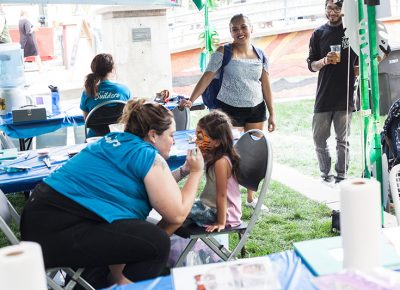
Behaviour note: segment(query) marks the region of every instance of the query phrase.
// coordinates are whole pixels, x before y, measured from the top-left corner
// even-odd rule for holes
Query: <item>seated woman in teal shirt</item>
[[[42,246],[44,259],[46,267],[66,266],[71,267],[85,267],[86,270],[100,273],[92,283],[96,289],[110,286],[105,278],[110,271],[111,283],[121,284],[157,277],[164,268],[168,257],[170,245],[169,237],[183,222],[191,209],[202,173],[204,162],[200,150],[193,154],[189,152],[184,166],[172,173],[165,160],[169,157],[169,153],[174,141],[175,124],[172,113],[161,105],[154,103],[147,103],[143,100],[130,100],[125,107],[122,118],[125,127],[124,132],[110,133],[97,142],[90,144],[36,187],[24,208],[21,219],[21,240],[36,241]],[[147,222],[146,218],[153,207],[163,217],[158,226]],[[177,182],[188,173],[188,178],[181,191]]]
[[[129,89],[124,85],[116,83],[111,81],[114,75],[115,68],[113,58],[111,54],[102,53],[95,56],[91,63],[91,68],[92,72],[86,76],[85,89],[82,93],[80,105],[85,121],[89,113],[94,107],[107,101],[116,100],[126,101],[130,99],[131,95]],[[91,137],[96,135],[94,131],[89,129],[88,136]]]

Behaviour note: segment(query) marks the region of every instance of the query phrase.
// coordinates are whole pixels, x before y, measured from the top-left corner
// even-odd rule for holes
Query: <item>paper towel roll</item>
[[[357,269],[363,271],[368,271],[381,265],[380,241],[381,237],[381,201],[380,186],[379,182],[374,179],[354,179],[341,182],[340,192],[341,204],[340,222],[343,250],[343,267],[349,269]]]
[[[32,242],[21,242],[20,244],[6,247],[0,249],[0,290],[47,290],[47,286],[42,251],[39,244]]]

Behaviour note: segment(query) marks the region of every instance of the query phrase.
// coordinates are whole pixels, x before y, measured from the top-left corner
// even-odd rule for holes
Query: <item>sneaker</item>
[[[333,183],[335,179],[333,175],[324,175],[326,176],[321,176],[321,182],[328,185],[332,185],[330,184]]]
[[[254,198],[252,202],[248,202],[247,199],[245,205],[249,207],[253,207],[251,208],[255,209],[258,201],[258,198]],[[267,207],[263,204],[261,206],[261,210],[267,212],[269,212],[269,208]]]
[[[340,177],[336,176],[334,177],[335,181],[335,184],[337,184],[346,179],[344,177]]]

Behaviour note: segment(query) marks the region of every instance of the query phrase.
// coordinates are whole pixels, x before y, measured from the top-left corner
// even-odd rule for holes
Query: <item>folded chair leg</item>
[[[63,268],[63,269],[71,278],[71,279],[67,284],[64,289],[67,290],[73,290],[77,283],[81,286],[87,290],[95,290],[85,279],[81,277],[81,276],[85,269],[84,268],[80,268],[75,271],[70,268]]]
[[[63,290],[63,288],[59,285],[50,277],[46,275],[47,285],[51,288],[49,289],[58,290]]]
[[[245,248],[245,245],[244,245],[241,250],[241,258],[244,258],[246,256],[246,252],[247,252]],[[242,236],[242,234],[240,233],[238,233],[239,238],[239,242],[241,240]]]
[[[178,259],[175,265],[175,267],[179,267],[183,266],[183,262],[185,261],[186,257],[191,249],[192,249],[198,239],[197,238],[195,239],[191,239],[189,243],[184,250]]]
[[[214,238],[212,237],[205,237],[200,239],[223,260],[226,261],[229,259],[230,252]]]
[[[95,290],[95,288],[94,288],[85,280],[81,277],[78,277],[76,280],[78,283],[80,285],[87,290]]]

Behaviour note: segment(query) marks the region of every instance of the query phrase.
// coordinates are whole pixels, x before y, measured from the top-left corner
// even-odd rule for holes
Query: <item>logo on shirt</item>
[[[94,100],[109,99],[117,99],[121,96],[120,95],[119,93],[105,92],[98,92],[94,98]]]
[[[343,36],[342,39],[342,49],[347,49],[349,46],[349,38],[347,36]]]
[[[121,145],[121,143],[117,140],[117,136],[114,137],[114,140],[112,137],[106,136],[105,139],[106,142],[113,145],[113,147],[117,147]]]

